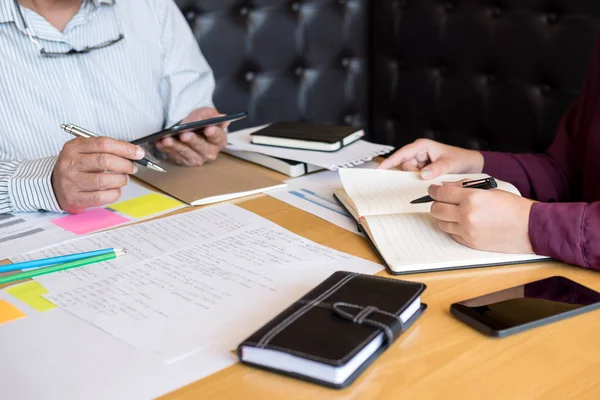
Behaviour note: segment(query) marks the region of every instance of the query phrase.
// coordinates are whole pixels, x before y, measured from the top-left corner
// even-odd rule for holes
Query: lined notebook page
[[[426,213],[419,213],[415,214],[401,214],[365,217],[371,237],[388,265],[394,272],[402,272],[426,270],[499,263],[514,263],[547,258],[542,256],[530,255],[520,255],[480,251],[464,246],[453,240],[451,236],[439,230],[434,226],[432,218]]]
[[[357,169],[340,169],[340,176],[345,190],[356,206],[358,212],[361,216],[406,213],[426,213],[430,211],[431,203],[413,205],[409,202],[426,195],[428,187],[432,184],[440,184],[444,182],[452,182],[464,180],[474,180],[490,177],[485,174],[450,174],[431,181],[425,181],[421,179],[418,173],[389,170]],[[499,188],[519,195],[518,191],[513,185],[497,180]]]

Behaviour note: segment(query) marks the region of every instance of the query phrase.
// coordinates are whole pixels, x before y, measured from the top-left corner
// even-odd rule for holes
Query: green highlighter
[[[18,273],[1,277],[0,278],[0,284],[17,281],[43,275],[79,267],[95,263],[107,261],[114,259],[127,253],[123,250],[116,250],[115,252],[91,257],[83,259],[65,263],[37,269],[30,271]]]

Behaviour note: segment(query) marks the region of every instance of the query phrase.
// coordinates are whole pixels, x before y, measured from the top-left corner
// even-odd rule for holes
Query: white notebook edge
[[[287,187],[287,185],[284,181],[283,183],[263,188],[261,188],[249,191],[232,193],[200,199],[190,203],[193,206],[207,205],[221,202],[236,199],[250,196],[263,193],[269,191],[283,189]]]

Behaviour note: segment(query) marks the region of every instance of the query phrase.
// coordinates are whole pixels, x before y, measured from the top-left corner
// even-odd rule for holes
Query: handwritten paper
[[[48,293],[48,290],[39,283],[34,281],[29,282],[7,288],[6,291],[7,293],[38,311],[42,312],[57,308],[54,304],[41,296]]]
[[[152,193],[136,198],[116,203],[111,205],[110,209],[114,210],[134,218],[141,218],[156,214],[179,207],[183,205],[180,201],[158,193]]]
[[[103,208],[95,208],[79,213],[58,218],[51,221],[54,224],[78,235],[82,235],[125,223],[129,221],[128,219],[118,214]]]
[[[13,321],[26,316],[26,315],[14,306],[6,301],[0,299],[0,324]]]
[[[87,283],[112,275],[116,271],[126,268],[135,263],[175,251],[242,228],[262,220],[262,218],[240,208],[232,207],[213,207],[163,218],[157,220],[99,233],[68,242],[58,246],[30,253],[14,259],[17,262],[113,247],[127,249],[127,255],[109,261],[34,278],[52,292]]]
[[[341,269],[371,274],[381,270],[381,266],[311,242],[249,212],[231,205],[225,205],[185,214],[199,216],[211,215],[212,226],[222,228],[219,233],[172,252],[115,269],[112,274],[45,295],[60,307],[139,349],[153,353],[168,362],[173,362],[224,340],[233,344],[248,335],[336,270]],[[177,219],[185,225],[186,219]],[[173,221],[179,216],[166,218]]]

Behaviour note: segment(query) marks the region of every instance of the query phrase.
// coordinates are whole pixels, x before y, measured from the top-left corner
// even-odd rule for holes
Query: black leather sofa
[[[214,103],[225,112],[247,110],[251,116],[240,127],[278,120],[298,120],[366,126],[370,140],[401,146],[421,136],[472,148],[539,152],[549,145],[561,116],[577,95],[600,23],[600,0],[217,0],[177,0],[215,73],[217,84]]]

